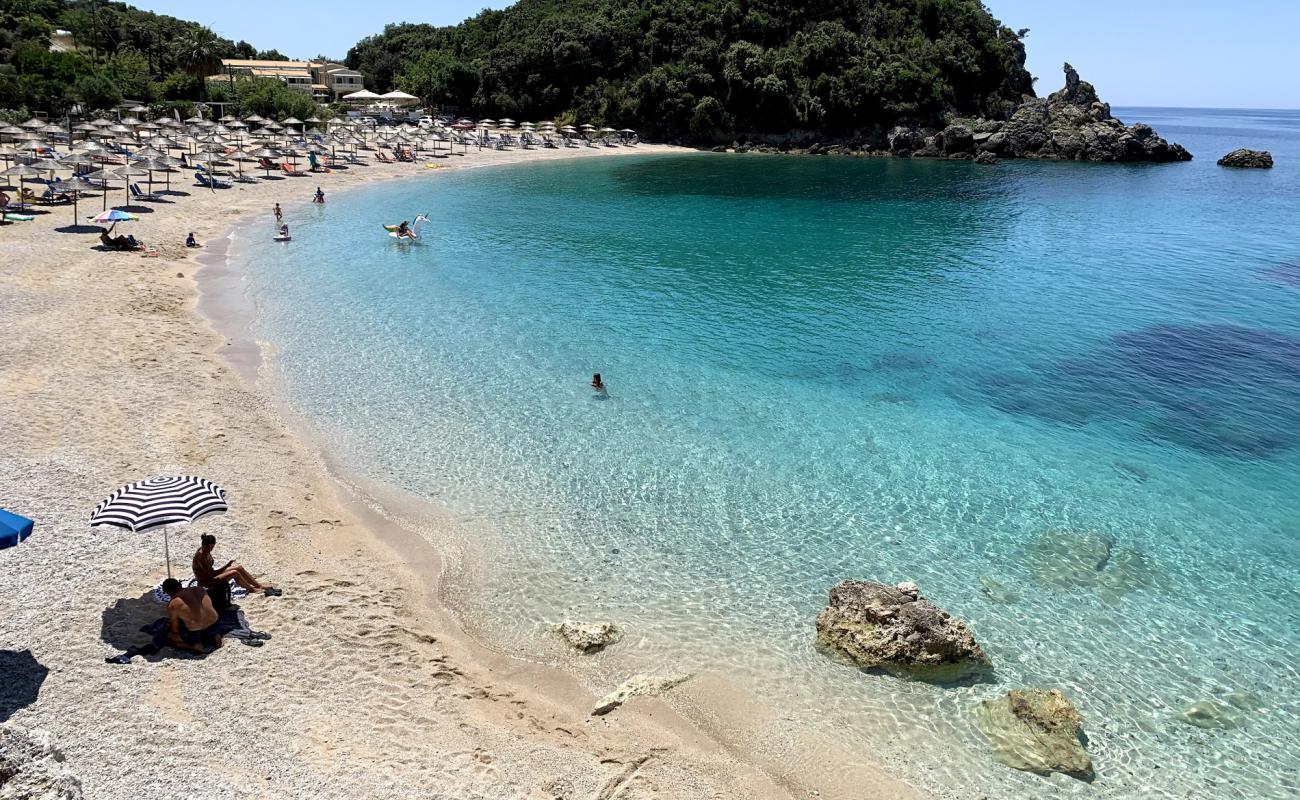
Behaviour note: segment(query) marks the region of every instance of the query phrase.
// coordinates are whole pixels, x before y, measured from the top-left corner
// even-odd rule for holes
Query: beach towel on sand
[[[218,620],[210,630],[210,634],[236,639],[249,646],[260,646],[267,640],[272,639],[271,634],[252,630],[243,611],[238,605],[231,605],[220,613]],[[142,632],[151,635],[152,639],[149,643],[131,648],[125,652],[105,659],[107,663],[126,664],[136,655],[147,656],[157,653],[163,648],[169,646],[168,635],[169,621],[168,617],[162,617],[140,628]]]

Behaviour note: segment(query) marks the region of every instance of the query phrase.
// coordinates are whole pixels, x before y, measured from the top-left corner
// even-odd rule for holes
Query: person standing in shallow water
[[[277,222],[278,223],[282,222],[283,215],[282,210],[278,202],[275,203],[273,211]]]
[[[318,186],[316,190],[315,196],[313,202],[319,204],[323,204],[325,201],[325,195],[322,189]]]
[[[590,384],[592,389],[596,391],[598,397],[603,398],[608,398],[608,392],[600,374],[601,373],[594,373]]]

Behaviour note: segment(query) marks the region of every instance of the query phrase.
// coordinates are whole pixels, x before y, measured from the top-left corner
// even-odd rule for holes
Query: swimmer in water
[[[600,373],[594,373],[591,382],[591,388],[596,391],[599,396],[607,396],[608,394],[606,387],[602,380]]]

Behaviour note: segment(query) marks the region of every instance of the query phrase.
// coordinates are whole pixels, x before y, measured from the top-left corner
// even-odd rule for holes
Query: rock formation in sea
[[[573,649],[584,654],[594,653],[620,640],[622,635],[618,627],[612,622],[591,623],[566,620],[552,627],[555,634]]]
[[[1274,163],[1270,152],[1241,148],[1228,153],[1217,161],[1218,166],[1242,168],[1272,168]]]
[[[942,129],[902,125],[886,130],[863,131],[856,139],[832,144],[807,139],[808,134],[794,132],[785,137],[768,137],[760,143],[733,144],[733,151],[788,152],[815,154],[890,155],[905,157],[977,160],[984,165],[998,158],[1013,158],[1107,162],[1174,162],[1191,160],[1192,155],[1180,145],[1168,142],[1145,123],[1127,125],[1112,116],[1110,106],[1099,98],[1093,85],[1080,79],[1076,69],[1065,63],[1065,87],[1044,98],[1025,95],[1006,119],[955,119]]]
[[[64,763],[64,757],[51,736],[43,731],[23,729],[11,723],[0,725],[0,798],[52,800],[82,800],[81,782]]]
[[[1092,781],[1096,775],[1081,738],[1082,716],[1074,705],[1058,690],[1025,689],[1010,691],[1000,698],[981,702],[975,710],[977,724],[990,742],[995,760],[1014,768],[1042,775],[1058,772],[1085,781]]]
[[[1108,162],[1165,162],[1191,160],[1191,155],[1179,145],[1166,142],[1148,125],[1141,123],[1129,126],[1112,116],[1109,104],[1102,102],[1091,84],[1081,80],[1075,68],[1065,64],[1065,87],[1045,98],[1026,97],[1007,120],[977,120],[967,124],[952,124],[937,133],[895,129],[889,136],[890,150],[895,153],[919,156],[969,158],[985,151],[1001,157]]]
[[[966,624],[922,596],[915,584],[905,583],[894,586],[868,581],[847,580],[830,589],[829,604],[816,617],[817,642],[823,647],[862,667],[883,669],[901,677],[920,680],[947,681],[986,670],[991,664]]]
[[[629,678],[608,694],[601,698],[591,712],[592,716],[602,716],[614,710],[633,697],[638,695],[653,696],[664,693],[689,679],[689,674],[677,674],[666,676],[654,676],[643,674],[638,674]]]

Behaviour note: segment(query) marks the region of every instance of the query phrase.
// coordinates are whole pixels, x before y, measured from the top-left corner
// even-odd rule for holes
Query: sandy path
[[[824,776],[802,755],[793,771],[770,746],[766,754],[723,745],[657,700],[639,699],[604,719],[588,717],[593,696],[565,675],[485,653],[466,640],[431,599],[428,576],[437,569],[436,554],[363,510],[328,477],[317,456],[280,417],[274,402],[217,356],[226,343],[196,311],[195,253],[180,246],[187,230],[213,240],[247,215],[309,198],[318,183],[329,193],[372,180],[432,172],[415,165],[373,165],[325,175],[248,183],[215,194],[179,178],[172,185],[183,192],[123,229],[161,248],[161,258],[97,251],[93,234],[56,232],[71,223],[72,209],[57,206],[33,222],[0,227],[0,505],[37,519],[37,532],[27,544],[0,554],[0,716],[54,733],[91,798],[231,797],[292,798],[779,798],[808,796],[812,785],[837,787],[822,796],[911,797],[912,791],[859,762],[839,770],[849,784]],[[273,632],[274,640],[258,650],[233,643],[207,658],[138,658],[129,666],[107,666],[102,658],[142,638],[137,627],[161,613],[143,594],[164,576],[160,535],[90,530],[84,522],[93,504],[123,482],[162,473],[198,473],[227,487],[232,511],[173,536],[173,560],[184,575],[199,532],[219,537],[218,558],[236,558],[286,588],[283,599],[252,598],[242,603],[254,628]],[[452,160],[452,169],[517,160],[610,156],[634,151],[581,150],[556,152],[483,152]],[[11,669],[27,649],[49,674]],[[95,197],[82,205],[83,217],[101,207]],[[38,688],[38,702],[21,699]]]

